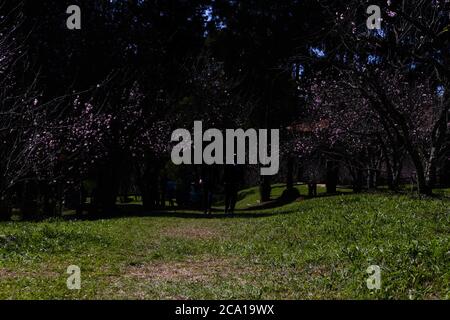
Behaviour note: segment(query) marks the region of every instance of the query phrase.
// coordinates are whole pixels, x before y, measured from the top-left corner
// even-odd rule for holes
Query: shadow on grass
[[[256,205],[240,209],[236,209],[234,214],[225,214],[223,209],[213,208],[211,214],[205,214],[201,209],[180,208],[176,207],[163,209],[148,210],[139,204],[118,204],[114,212],[107,214],[94,214],[70,215],[64,216],[65,219],[78,220],[92,220],[137,217],[158,217],[196,219],[213,219],[236,218],[241,218],[250,219],[267,217],[287,214],[291,214],[297,210],[291,209],[262,212],[261,211],[273,209],[279,209],[291,203],[304,201],[312,199],[350,194],[346,192],[340,192],[332,194],[320,194],[315,197],[302,196],[292,199],[284,199],[282,197]],[[246,195],[254,193],[254,191],[243,191]],[[246,196],[241,194],[239,195],[243,198]],[[221,206],[220,201],[216,205]]]
[[[250,219],[266,217],[291,213],[294,211],[291,210],[272,212],[259,212],[247,209],[237,209],[234,214],[225,214],[223,210],[217,208],[213,208],[211,214],[207,214],[200,210],[188,209],[178,209],[172,208],[157,210],[146,210],[142,205],[130,204],[126,204],[122,205],[118,205],[115,211],[110,214],[93,214],[71,215],[67,215],[63,216],[63,219],[72,220],[90,220],[88,221],[103,219],[114,219],[134,217],[161,217],[174,218],[197,219],[213,219],[236,218],[246,218]]]
[[[304,196],[300,195],[299,197],[295,198],[289,198],[287,199],[280,196],[276,199],[259,204],[247,207],[247,208],[241,210],[243,211],[264,210],[271,209],[275,209],[286,205],[294,202],[298,202],[321,198],[336,196],[354,194],[350,192],[337,192],[331,194],[325,193],[321,193],[314,197],[308,196]]]
[[[249,196],[256,194],[258,192],[254,189],[249,189],[247,190],[243,190],[239,192],[237,198],[237,202],[238,202],[248,197]],[[225,196],[223,195],[219,201],[218,201],[214,203],[218,206],[224,206],[225,204]]]
[[[223,210],[216,207],[212,209],[212,214],[205,214],[202,210],[198,209],[176,207],[161,209],[147,210],[140,204],[117,204],[115,209],[104,212],[95,212],[88,213],[85,211],[80,215],[75,214],[74,211],[65,214],[61,217],[57,217],[57,219],[69,220],[92,221],[104,219],[116,219],[132,217],[161,217],[174,218],[197,219],[210,219],[239,218],[251,219],[268,217],[289,214],[296,212],[295,207],[279,209],[291,203],[306,201],[314,199],[337,196],[356,194],[350,191],[339,191],[333,194],[321,193],[314,197],[302,196],[292,199],[286,199],[281,196],[270,201],[235,210],[235,214],[225,214]],[[409,194],[411,197],[421,199],[431,199],[450,200],[445,190],[441,192],[437,191],[431,196],[424,197],[404,191],[394,192],[381,189],[362,192],[363,193],[394,195],[400,195]],[[254,190],[244,190],[239,193],[239,200],[244,198],[257,192]],[[25,221],[42,221],[51,217],[40,216],[33,219],[22,220]],[[217,202],[215,206],[222,206],[221,202]],[[272,209],[274,211],[265,211]]]

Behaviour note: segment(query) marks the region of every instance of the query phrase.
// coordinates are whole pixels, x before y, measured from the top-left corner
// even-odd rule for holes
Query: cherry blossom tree
[[[20,6],[11,9],[5,6],[6,13],[0,15],[0,140],[0,181],[0,204],[1,218],[7,218],[12,204],[12,195],[20,183],[22,187],[21,194],[26,194],[26,182],[32,174],[33,165],[29,160],[29,155],[25,149],[29,133],[35,130],[37,126],[35,119],[40,111],[35,83],[23,85],[16,75],[22,68],[20,61],[23,49],[16,37],[16,32],[20,25]]]
[[[359,180],[358,174],[366,169],[370,180],[370,172],[379,172],[381,160],[385,166],[390,187],[396,189],[398,185],[405,153],[410,157],[417,171],[417,177],[420,188],[431,188],[433,176],[440,158],[444,157],[448,148],[448,141],[434,141],[437,129],[440,125],[440,110],[445,102],[432,78],[427,78],[408,71],[388,70],[375,65],[364,66],[364,72],[350,68],[336,71],[332,76],[320,74],[312,80],[308,93],[307,113],[310,118],[309,135],[298,139],[297,150],[305,154],[311,153],[318,148],[329,157],[334,157],[346,163],[355,180]]]
[[[339,82],[339,88],[349,88],[347,100],[354,96],[372,112],[380,129],[375,136],[384,155],[387,171],[400,172],[404,150],[415,167],[418,188],[421,193],[430,194],[433,185],[436,168],[440,160],[448,155],[448,117],[450,102],[448,92],[449,84],[448,59],[449,41],[448,22],[448,3],[443,1],[380,1],[376,2],[382,9],[382,28],[378,30],[368,30],[366,24],[368,2],[353,1],[345,3],[338,1],[317,0],[322,6],[324,15],[328,16],[330,30],[318,45],[321,55],[316,54],[314,59],[322,59],[324,64],[330,66]],[[395,173],[390,180],[395,181]]]

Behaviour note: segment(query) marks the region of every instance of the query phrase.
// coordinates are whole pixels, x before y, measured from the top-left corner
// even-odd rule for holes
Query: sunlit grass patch
[[[105,220],[79,221],[52,220],[40,222],[12,222],[0,224],[0,298],[37,299],[52,298],[77,299],[116,299],[121,298],[144,299],[324,299],[409,298],[448,299],[450,294],[450,201],[444,198],[420,199],[404,195],[375,194],[348,194],[300,200],[273,208],[261,210],[240,210],[234,218],[217,212],[210,218],[198,212],[157,214],[150,213],[135,217],[121,217]],[[80,291],[66,289],[67,269],[68,265],[79,265],[82,273],[82,287]],[[371,291],[366,286],[367,275],[366,270],[369,265],[380,265],[382,280],[381,290]],[[251,203],[258,197],[250,190],[240,199],[241,204]],[[273,194],[282,194],[282,186],[275,186]]]

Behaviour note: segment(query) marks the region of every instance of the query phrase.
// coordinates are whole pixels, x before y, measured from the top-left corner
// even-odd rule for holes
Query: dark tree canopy
[[[332,193],[339,180],[337,167],[347,170],[356,191],[361,190],[363,178],[374,183],[382,171],[391,189],[397,190],[405,163],[411,163],[420,192],[429,194],[448,158],[449,146],[448,122],[449,104],[449,3],[430,1],[373,1],[382,8],[382,30],[367,30],[367,1],[339,1],[317,0],[264,1],[184,0],[169,1],[113,0],[66,1],[46,0],[3,0],[0,8],[1,136],[3,143],[0,148],[2,156],[1,171],[0,192],[6,207],[17,206],[27,198],[46,204],[44,211],[52,211],[64,201],[66,205],[85,189],[97,209],[112,209],[119,195],[134,193],[141,195],[145,206],[152,209],[160,205],[165,181],[171,179],[188,189],[193,176],[202,174],[199,168],[173,167],[170,162],[170,134],[176,128],[191,128],[195,119],[215,128],[280,128],[283,163],[287,166],[285,181],[292,187],[294,163],[305,167],[304,179],[314,182],[325,182]],[[81,7],[82,30],[67,30],[67,7],[74,4]],[[270,179],[264,177],[260,180],[262,201],[270,200]],[[305,168],[312,162],[317,168]]]

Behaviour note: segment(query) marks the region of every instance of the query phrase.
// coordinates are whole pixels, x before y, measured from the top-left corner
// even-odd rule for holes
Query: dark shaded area
[[[226,212],[233,212],[240,188],[257,185],[262,204],[254,209],[275,208],[299,198],[294,183],[307,183],[309,197],[317,197],[317,184],[326,184],[327,194],[337,194],[337,185],[349,184],[355,192],[372,191],[383,185],[398,193],[402,184],[411,183],[419,195],[431,196],[433,188],[448,186],[450,173],[449,94],[449,2],[428,1],[374,1],[382,11],[382,27],[378,30],[367,30],[367,3],[355,0],[258,1],[196,0],[155,1],[85,0],[64,1],[48,0],[0,0],[0,220],[7,220],[18,210],[24,219],[61,216],[66,209],[89,213],[94,217],[119,210],[115,200],[138,194],[146,212],[157,212],[175,206],[214,213],[212,204],[223,197]],[[171,133],[181,127],[192,133],[194,121],[201,121],[205,129],[279,129],[280,169],[276,176],[260,175],[261,165],[244,165],[234,174],[227,165],[174,165],[171,159]],[[68,5],[78,5],[81,10],[81,30],[69,30],[66,25]],[[279,200],[270,201],[273,183],[284,183],[287,189]]]

